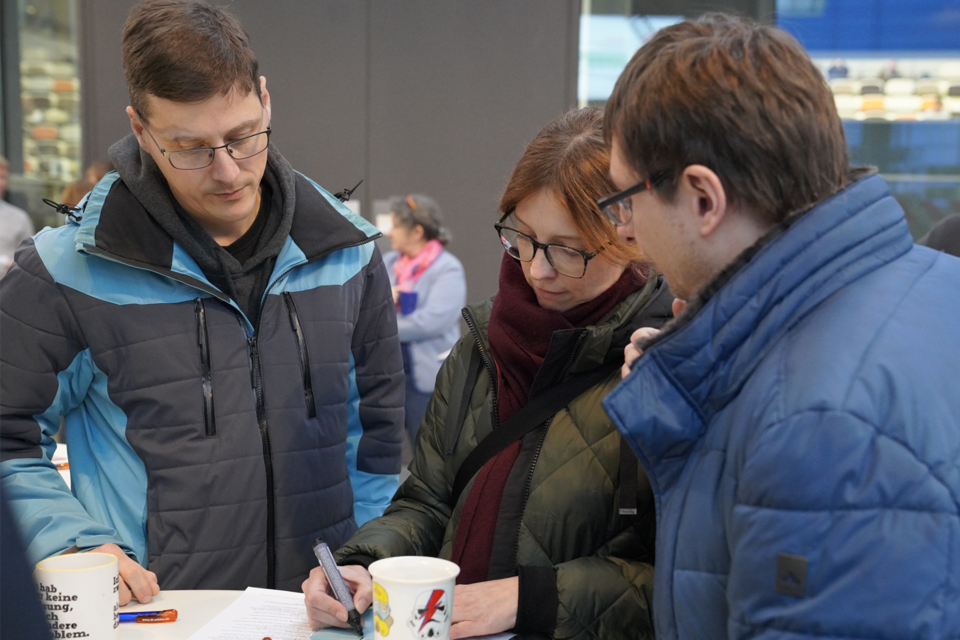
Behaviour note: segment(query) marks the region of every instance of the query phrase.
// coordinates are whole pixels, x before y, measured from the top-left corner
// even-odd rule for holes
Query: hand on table
[[[642,355],[643,351],[636,344],[660,334],[660,330],[649,327],[643,327],[638,329],[631,335],[630,342],[624,349],[625,362],[621,369],[621,379],[626,378],[630,373],[632,363]],[[674,299],[672,305],[672,312],[675,317],[679,316],[685,308],[687,303],[679,299]]]
[[[519,577],[508,578],[466,585],[455,586],[452,625],[450,635],[451,640],[506,631],[516,626],[519,592]]]
[[[120,583],[119,602],[121,606],[125,605],[134,597],[141,603],[148,603],[152,601],[152,597],[158,595],[160,591],[156,574],[144,568],[140,564],[133,560],[116,544],[109,543],[88,551],[92,552],[112,554],[118,558]]]
[[[332,626],[349,629],[347,611],[334,596],[321,567],[316,567],[311,572],[308,578],[302,585],[309,621],[313,630]],[[347,565],[339,568],[345,584],[353,595],[354,607],[360,615],[372,604],[372,578],[367,570],[361,566]]]

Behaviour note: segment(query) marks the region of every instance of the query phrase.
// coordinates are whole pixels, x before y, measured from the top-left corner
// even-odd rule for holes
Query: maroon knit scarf
[[[617,282],[595,298],[565,312],[549,310],[539,306],[534,292],[525,280],[520,263],[504,254],[501,266],[499,289],[493,304],[488,330],[489,344],[497,367],[499,419],[502,423],[527,404],[530,389],[544,359],[554,332],[561,330],[585,327],[595,324],[624,299],[642,287],[644,281],[631,269],[627,269]],[[458,585],[486,581],[490,560],[495,526],[506,481],[520,451],[520,439],[487,462],[478,474],[464,505],[455,538],[452,560],[460,566]]]

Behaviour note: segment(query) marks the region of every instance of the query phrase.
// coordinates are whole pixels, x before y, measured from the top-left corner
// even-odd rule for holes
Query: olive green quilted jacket
[[[621,437],[599,402],[619,382],[619,372],[574,399],[544,426],[525,437],[518,464],[528,467],[510,475],[525,486],[513,486],[526,498],[506,547],[495,539],[493,549],[513,549],[505,559],[516,576],[516,566],[554,567],[558,600],[554,639],[637,639],[654,637],[651,617],[655,516],[650,488],[642,467],[638,465],[638,515],[619,515]],[[458,341],[438,374],[435,390],[419,432],[409,477],[401,486],[383,516],[364,524],[336,554],[341,564],[369,564],[370,560],[406,554],[450,558],[462,506],[471,488],[472,480],[455,505],[451,504],[454,479],[463,460],[494,427],[495,394],[490,375],[493,367],[486,338],[492,300],[463,310],[470,332]],[[640,326],[661,326],[670,316],[671,296],[661,277],[656,277],[610,312],[596,327],[557,332],[531,391],[531,396],[578,373],[589,371],[610,358],[620,358],[631,333]],[[484,364],[471,391],[465,389],[472,350],[479,349]],[[496,535],[502,537],[501,518]],[[463,416],[462,426],[452,417]]]

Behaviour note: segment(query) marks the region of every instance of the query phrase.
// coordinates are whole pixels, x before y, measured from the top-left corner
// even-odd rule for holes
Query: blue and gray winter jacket
[[[0,397],[2,426],[2,488],[22,528],[31,563],[75,546],[86,549],[113,542],[156,574],[163,589],[241,589],[251,585],[296,590],[316,563],[310,546],[316,536],[338,548],[361,523],[383,512],[397,486],[403,406],[402,366],[389,281],[374,242],[376,230],[309,180],[296,173],[293,226],[273,269],[256,324],[206,279],[194,260],[158,226],[115,172],[108,174],[88,197],[80,221],[43,231],[17,253],[15,265],[2,282]],[[73,490],[68,490],[50,461],[62,416],[69,448]]]
[[[864,177],[760,241],[718,279],[639,360],[630,375],[603,401],[606,409],[639,454],[651,480],[658,508],[654,616],[658,638],[898,639],[960,637],[960,390],[957,379],[960,333],[960,260],[913,244],[902,211],[879,176]]]

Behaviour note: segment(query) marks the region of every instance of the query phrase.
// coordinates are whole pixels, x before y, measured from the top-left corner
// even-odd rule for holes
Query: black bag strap
[[[621,367],[622,361],[612,360],[587,373],[577,375],[539,395],[498,427],[479,443],[475,449],[465,458],[456,475],[453,487],[451,504],[456,504],[469,481],[478,473],[485,463],[508,446],[542,424],[577,397],[592,387],[602,382]]]

